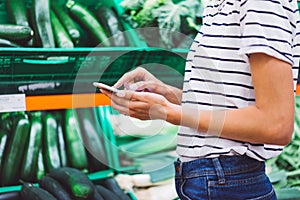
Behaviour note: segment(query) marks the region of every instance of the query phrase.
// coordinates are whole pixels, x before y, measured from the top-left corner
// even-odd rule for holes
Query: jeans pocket
[[[225,184],[218,184],[218,182],[214,180],[213,181],[209,181],[208,186],[209,193],[212,199],[233,200],[231,199],[240,200],[275,200],[277,199],[271,183],[268,178],[265,174],[255,175],[251,177],[250,174],[242,174],[240,175],[227,178]]]
[[[176,186],[176,190],[178,195],[181,200],[206,200],[208,199],[207,192],[207,181],[206,177],[198,177],[183,179],[175,179]]]

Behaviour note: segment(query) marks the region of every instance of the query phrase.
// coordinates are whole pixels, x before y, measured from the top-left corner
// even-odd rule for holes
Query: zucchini
[[[7,11],[10,23],[17,25],[25,26],[30,27],[29,18],[28,20],[27,12],[25,4],[25,1],[15,0],[6,0],[6,11]],[[22,45],[32,46],[33,42],[33,40],[31,40],[29,41],[20,42],[22,43]]]
[[[77,199],[82,200],[91,198],[94,194],[95,189],[93,184],[86,174],[77,169],[68,167],[61,167],[63,168],[58,168],[51,171],[48,175],[56,180],[65,187],[67,191],[68,191]]]
[[[72,0],[68,0],[65,5],[68,9],[71,16],[92,36],[95,41],[95,45],[108,46],[110,46],[110,41],[109,43],[108,37],[103,27],[102,26],[91,12],[85,7],[81,4]]]
[[[100,5],[99,7],[98,5],[95,11],[95,15],[97,19],[103,27],[108,36],[109,37],[110,37],[111,44],[114,46],[125,46],[127,45],[127,41],[121,24],[117,16],[113,10],[112,9],[105,6]]]
[[[18,183],[20,176],[20,167],[22,163],[22,159],[26,148],[28,143],[28,140],[30,125],[29,119],[25,113],[21,114],[19,114],[16,118],[15,128],[12,135],[9,138],[9,142],[7,146],[6,144],[5,150],[6,154],[1,173],[1,184],[4,185],[12,185]]]
[[[107,164],[106,153],[104,145],[100,138],[96,128],[97,124],[95,119],[94,118],[93,108],[77,108],[76,111],[78,117],[81,134],[83,141],[87,150],[90,155],[88,156],[89,160],[89,164],[93,165],[88,167],[95,168],[97,169],[91,169],[94,170],[102,170],[107,167],[102,164]]]
[[[116,195],[121,200],[130,200],[129,196],[126,194],[124,192],[120,187],[117,182],[114,178],[107,178],[100,181],[101,186],[102,185]]]
[[[48,172],[56,168],[61,167],[58,144],[57,127],[57,123],[52,113],[47,113],[44,118],[44,126],[43,124],[44,130],[44,139],[43,137],[44,146],[43,144],[44,150],[43,148],[44,154],[44,160],[46,172]]]
[[[6,131],[2,130],[0,130],[0,174],[1,172],[2,163],[4,162],[4,152],[7,141],[7,139],[8,135]]]
[[[0,38],[8,39],[8,40],[16,42],[20,40],[25,41],[29,41],[33,36],[33,30],[28,26],[17,25],[7,24],[0,24]]]
[[[53,32],[51,24],[50,15],[50,0],[32,0],[32,14],[33,26],[35,34],[35,45],[47,48],[54,48],[55,44]]]
[[[29,143],[24,155],[23,162],[21,170],[21,179],[24,181],[36,181],[36,174],[38,162],[38,159],[39,151],[41,147],[42,132],[42,128],[41,113],[39,112],[35,112],[37,113],[33,113],[31,119],[30,118],[31,124],[29,136]]]
[[[51,10],[50,12],[51,22],[53,28],[53,32],[56,44],[57,47],[64,48],[73,48],[74,46],[74,45],[71,39],[63,26],[57,17],[55,13]]]
[[[36,176],[38,180],[40,179],[46,174],[45,169],[45,168],[43,160],[43,154],[42,149],[40,149],[38,155],[38,162],[37,167]]]
[[[51,8],[54,12],[61,23],[65,29],[75,45],[79,43],[80,39],[80,32],[73,21],[67,13],[65,9],[63,9],[63,6],[55,1],[52,1],[51,4]]]
[[[57,200],[54,196],[47,191],[30,183],[23,183],[21,190],[21,195],[22,199],[27,200]]]
[[[68,161],[70,166],[78,169],[82,169],[87,168],[88,164],[88,162],[85,148],[82,141],[81,136],[80,129],[78,123],[78,118],[76,112],[72,109],[67,109],[65,112],[65,119],[64,126],[65,140],[67,148]]]
[[[106,200],[106,199],[121,200],[117,195],[103,186],[101,185],[96,185],[95,188],[96,186],[96,191]]]
[[[19,47],[21,46],[9,40],[0,38],[0,47]]]
[[[11,191],[13,192],[8,192],[0,193],[0,200],[21,200],[20,192],[18,191]]]
[[[29,26],[29,23],[26,10],[25,1],[15,0],[6,0],[6,9],[10,23],[12,23],[18,25]]]
[[[54,115],[57,122],[57,129],[58,143],[59,151],[61,166],[64,167],[68,165],[67,158],[66,145],[64,137],[63,126],[62,115],[65,113],[61,112],[56,112]]]
[[[49,176],[43,176],[38,182],[40,187],[52,194],[55,197],[60,200],[72,200],[72,198],[70,194],[66,191],[60,183],[51,177]]]

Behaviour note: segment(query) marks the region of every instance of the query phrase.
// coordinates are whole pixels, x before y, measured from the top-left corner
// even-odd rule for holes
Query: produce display
[[[107,7],[100,1],[95,1],[96,5],[92,7],[80,2],[73,0],[65,0],[67,1],[56,0],[52,1],[48,0],[34,0],[30,1],[22,0],[5,0],[5,8],[9,22],[0,24],[0,46],[5,47],[30,47],[59,48],[88,47],[92,47],[99,46],[103,47],[114,46],[128,46],[126,35],[123,32],[123,27],[113,7]]]
[[[62,167],[51,171],[42,177],[38,182],[38,184],[34,184],[29,182],[23,182],[20,191],[7,192],[0,194],[0,199],[7,200],[51,200],[87,200],[111,200],[109,199],[118,200],[131,200],[130,196],[123,191],[120,187],[118,183],[113,177],[109,177],[95,181],[91,181],[87,175],[81,171],[77,169],[68,167]]]
[[[74,109],[47,111],[19,112],[7,113],[0,114],[1,121],[0,128],[0,166],[1,186],[18,185],[23,181],[34,182],[38,180],[49,172],[61,167],[71,167],[88,172],[92,172],[107,169],[106,155],[106,151],[103,139],[103,135],[100,135],[101,127],[96,127],[98,126],[95,120],[94,112],[92,108],[80,108]]]
[[[300,199],[300,139],[300,97],[296,95],[295,102],[295,115],[294,130],[293,137],[291,141],[284,149],[282,153],[278,156],[270,160],[268,160],[266,164],[267,168],[268,175],[274,187],[278,197],[278,199],[285,200]]]
[[[134,28],[142,28],[136,30],[146,39],[148,46],[154,46],[172,48],[189,48],[190,45],[196,34],[200,29],[201,23],[202,5],[200,0],[124,0],[119,4],[125,11],[123,16],[130,25]],[[149,29],[152,27],[158,27],[155,29]]]

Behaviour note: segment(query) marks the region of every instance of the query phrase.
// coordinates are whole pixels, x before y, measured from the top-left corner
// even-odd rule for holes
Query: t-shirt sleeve
[[[293,65],[293,39],[295,36],[296,23],[291,20],[291,16],[296,12],[287,6],[281,3],[285,1],[275,0],[242,0],[240,7],[241,38],[241,46],[238,53],[244,60],[248,60],[248,55],[252,53],[264,53],[289,63]],[[287,3],[289,5],[288,0]]]

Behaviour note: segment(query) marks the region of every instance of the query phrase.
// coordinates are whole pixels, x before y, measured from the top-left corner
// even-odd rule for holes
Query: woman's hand
[[[147,92],[137,92],[129,90],[120,90],[117,94],[113,94],[110,92],[103,90],[100,91],[108,96],[111,100],[111,106],[118,111],[123,114],[136,118],[143,120],[150,120],[159,119],[168,121],[169,113],[174,111],[177,105],[170,103],[166,98],[161,95],[153,93]]]
[[[182,91],[179,89],[165,84],[161,81],[159,80],[149,72],[145,69],[141,67],[138,67],[132,71],[125,73],[117,82],[113,87],[118,88],[122,86],[124,86],[125,89],[134,91],[143,92],[149,92],[158,94],[162,95],[168,100],[173,103],[178,104],[180,104],[181,100]]]

